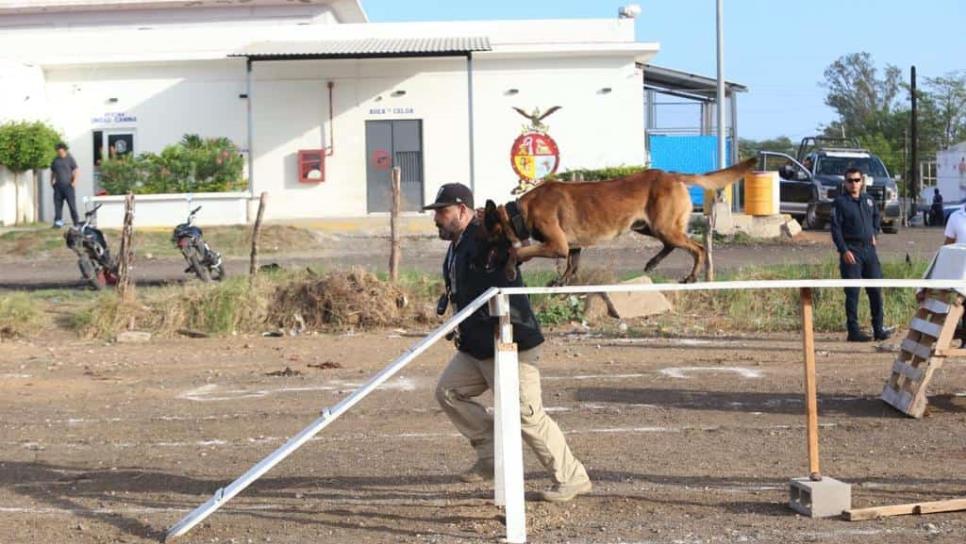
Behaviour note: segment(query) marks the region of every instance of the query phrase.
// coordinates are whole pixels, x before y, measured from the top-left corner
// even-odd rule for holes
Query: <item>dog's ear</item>
[[[487,232],[492,234],[499,224],[499,218],[496,205],[493,200],[487,200],[484,209],[484,225]]]

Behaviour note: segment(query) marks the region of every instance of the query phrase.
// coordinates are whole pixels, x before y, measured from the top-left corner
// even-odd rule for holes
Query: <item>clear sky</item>
[[[878,67],[887,63],[899,66],[907,79],[910,65],[916,65],[921,86],[923,78],[966,69],[966,0],[725,0],[725,78],[749,86],[749,92],[739,96],[739,136],[757,139],[786,135],[795,140],[814,133],[817,127],[834,119],[834,112],[824,104],[825,89],[820,86],[825,68],[841,55],[862,51],[870,52]],[[471,20],[557,18],[616,18],[618,7],[629,2],[593,0],[361,0],[372,22],[435,20]],[[657,65],[715,77],[715,0],[637,0],[643,11],[636,23],[638,41],[660,43],[662,49],[652,62]]]

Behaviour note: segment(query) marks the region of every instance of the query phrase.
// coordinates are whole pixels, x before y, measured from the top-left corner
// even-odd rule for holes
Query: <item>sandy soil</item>
[[[362,335],[174,340],[131,345],[46,338],[0,345],[0,542],[148,542],[255,463],[419,339],[427,331],[387,331]],[[800,338],[787,336],[614,339],[554,332],[543,365],[544,400],[594,479],[594,492],[567,504],[526,503],[530,542],[647,543],[803,542],[886,543],[966,541],[966,513],[897,517],[860,523],[802,518],[787,508],[787,481],[806,474]],[[419,359],[185,537],[182,542],[293,543],[497,542],[503,530],[489,484],[463,484],[454,477],[471,463],[471,452],[435,404],[431,390],[452,347],[440,344]],[[820,334],[818,344],[822,472],[853,484],[853,505],[864,506],[966,496],[966,367],[953,360],[933,380],[931,417],[907,420],[877,399],[895,356],[870,344],[850,345]],[[548,479],[529,452],[525,455],[528,493],[548,486]]]

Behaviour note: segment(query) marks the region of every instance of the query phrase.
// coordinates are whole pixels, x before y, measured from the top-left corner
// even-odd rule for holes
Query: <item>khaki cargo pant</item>
[[[494,454],[493,429],[493,418],[475,398],[492,388],[494,380],[494,359],[477,359],[465,353],[457,351],[443,372],[437,385],[435,396],[444,411],[458,429],[470,442],[481,460],[492,461]],[[540,374],[536,364],[540,355],[540,347],[518,352],[519,366],[521,425],[523,439],[531,448],[543,466],[550,472],[555,483],[562,484],[577,483],[589,479],[584,466],[571,452],[559,427],[546,413],[542,404]]]

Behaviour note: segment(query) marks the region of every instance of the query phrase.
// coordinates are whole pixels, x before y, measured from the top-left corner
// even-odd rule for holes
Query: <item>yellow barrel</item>
[[[746,215],[758,216],[773,215],[779,212],[777,207],[779,184],[777,172],[752,172],[744,177],[745,197],[745,211]]]
[[[703,211],[705,215],[709,215],[711,211],[713,203],[715,199],[715,190],[704,190],[703,207]],[[722,195],[724,199],[730,206],[732,202],[732,197],[733,185],[730,185],[722,189]]]

